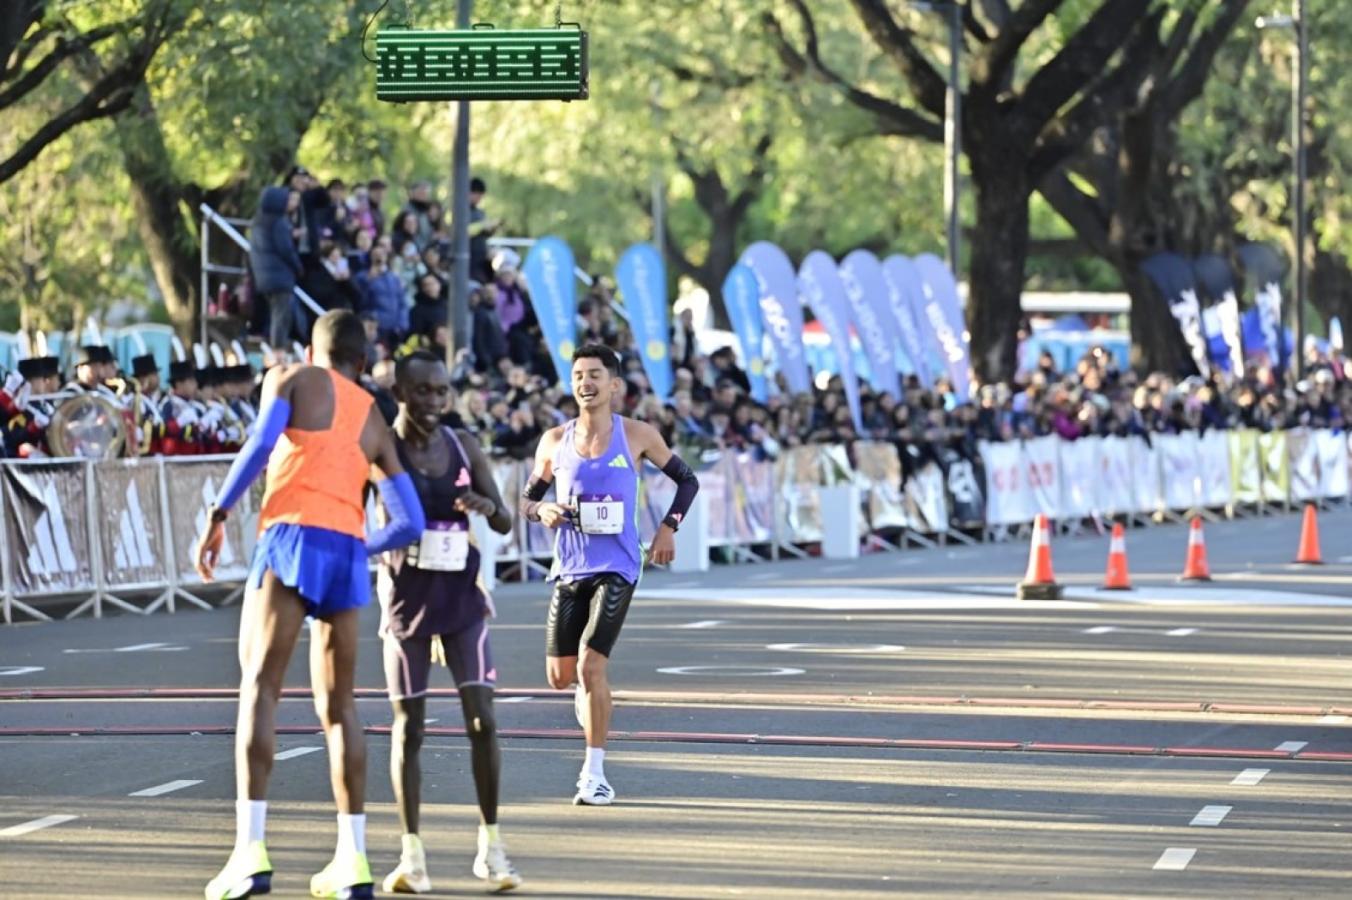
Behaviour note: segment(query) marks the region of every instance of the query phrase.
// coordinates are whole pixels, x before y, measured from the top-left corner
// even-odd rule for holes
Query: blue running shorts
[[[256,591],[261,585],[268,569],[286,586],[297,590],[305,604],[307,615],[322,619],[344,611],[366,606],[371,598],[371,577],[364,541],[350,535],[317,527],[279,523],[271,526],[264,532],[254,550],[248,586]]]

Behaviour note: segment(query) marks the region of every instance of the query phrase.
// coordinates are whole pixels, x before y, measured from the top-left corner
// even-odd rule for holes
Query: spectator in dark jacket
[[[418,279],[418,289],[414,296],[414,305],[409,317],[410,331],[414,334],[432,337],[438,325],[446,325],[448,313],[448,304],[445,287],[439,278],[430,272]]]
[[[274,347],[289,347],[292,338],[294,289],[303,272],[303,266],[292,237],[291,225],[287,217],[298,205],[300,195],[284,187],[265,187],[260,196],[259,207],[250,229],[250,260],[256,292],[266,299],[270,317],[269,340]]]
[[[409,329],[409,312],[402,280],[390,270],[388,263],[388,251],[383,247],[376,247],[371,252],[371,269],[357,276],[357,284],[362,296],[361,312],[375,316],[380,336],[392,345],[402,342]]]
[[[470,302],[472,326],[472,345],[475,371],[486,372],[501,359],[507,356],[507,344],[496,307],[497,300],[494,286],[490,284],[473,290],[470,295]]]

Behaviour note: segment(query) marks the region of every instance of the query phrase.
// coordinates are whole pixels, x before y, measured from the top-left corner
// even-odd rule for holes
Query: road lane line
[[[424,724],[431,724],[440,720],[437,718],[424,718]]]
[[[302,746],[283,751],[274,755],[274,760],[279,761],[292,759],[312,753],[321,751],[324,748],[315,746]]]
[[[1153,866],[1153,870],[1170,871],[1180,871],[1185,870],[1196,854],[1196,848],[1167,848]]]
[[[1278,745],[1275,749],[1276,751],[1290,753],[1297,753],[1307,746],[1309,742],[1299,741],[1287,741]]]
[[[1209,805],[1202,808],[1190,822],[1190,826],[1211,827],[1218,826],[1232,810],[1232,806],[1214,805]]]
[[[1317,724],[1333,725],[1346,723],[1349,717],[1345,715],[1334,715],[1325,715],[1317,720]]]
[[[676,626],[675,627],[683,629],[702,629],[715,627],[722,624],[726,624],[726,620],[701,620]]]
[[[519,703],[534,701],[537,698],[530,696],[516,696],[514,697],[496,698],[494,702],[501,703]]]
[[[1179,637],[1189,636],[1198,632],[1198,628],[1178,628],[1165,632],[1166,636]]]
[[[176,780],[131,793],[128,797],[154,797],[201,784],[202,780]]]
[[[1270,773],[1271,769],[1255,768],[1246,768],[1234,778],[1229,784],[1239,786],[1256,786],[1262,781],[1264,777]]]
[[[52,815],[22,823],[0,830],[0,838],[18,837],[49,827],[65,823],[77,819],[78,815],[59,815]]]
[[[1097,626],[1086,629],[1081,633],[1093,635],[1098,635],[1110,633],[1116,631],[1116,626]]]
[[[780,577],[779,573],[773,572],[762,572],[747,575],[747,580],[752,581],[767,581]]]

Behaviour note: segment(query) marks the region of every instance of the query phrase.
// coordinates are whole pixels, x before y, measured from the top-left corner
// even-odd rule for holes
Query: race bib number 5
[[[623,501],[615,499],[610,496],[586,495],[578,498],[579,521],[581,530],[584,534],[620,534],[623,530],[625,511]]]
[[[465,523],[433,521],[429,523],[418,546],[417,567],[424,570],[451,572],[465,571],[468,562],[469,536]]]

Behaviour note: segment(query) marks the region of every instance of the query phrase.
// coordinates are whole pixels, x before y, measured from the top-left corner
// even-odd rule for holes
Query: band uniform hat
[[[18,361],[17,370],[24,379],[30,381],[37,378],[52,377],[59,377],[59,361],[56,357],[47,356],[22,359]]]
[[[176,384],[191,379],[196,378],[196,371],[194,363],[189,360],[172,361],[169,368],[170,384]]]
[[[111,350],[106,345],[96,344],[82,346],[77,357],[77,365],[116,363],[115,358]]]
[[[132,376],[139,378],[159,373],[159,367],[153,354],[146,354],[137,356],[132,359]]]

